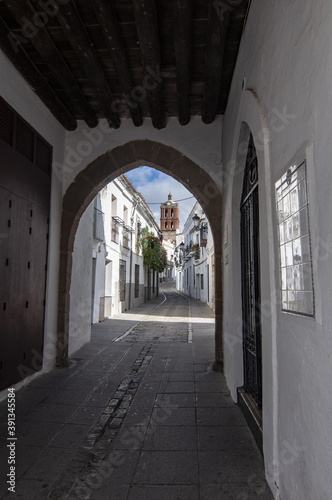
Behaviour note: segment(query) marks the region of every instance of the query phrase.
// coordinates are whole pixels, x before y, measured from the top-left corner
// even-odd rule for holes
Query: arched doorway
[[[102,188],[121,174],[139,166],[146,165],[160,170],[175,178],[191,191],[204,209],[210,223],[213,235],[215,247],[215,369],[223,370],[222,311],[221,225],[222,211],[222,198],[219,188],[206,171],[176,149],[163,144],[147,140],[136,140],[108,151],[89,164],[85,169],[78,174],[67,190],[63,198],[61,236],[60,260],[57,347],[57,366],[66,366],[68,357],[69,316],[70,298],[69,293],[71,280],[72,262],[72,255],[76,231],[81,217],[87,207]]]
[[[242,311],[243,357],[244,389],[260,410],[262,406],[262,358],[261,347],[260,274],[259,231],[259,207],[258,184],[258,166],[256,150],[251,132],[250,134],[246,158],[241,203],[241,255]]]

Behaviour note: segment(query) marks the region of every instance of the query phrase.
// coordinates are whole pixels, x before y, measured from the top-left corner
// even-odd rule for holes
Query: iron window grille
[[[120,302],[121,302],[125,301],[126,289],[126,263],[124,260],[120,260],[119,263],[119,298]]]
[[[116,216],[112,216],[112,222],[111,235],[111,239],[114,243],[118,244],[119,242],[119,226],[123,226],[124,224],[123,220],[120,217]]]
[[[276,204],[278,227],[280,276],[281,292],[281,307],[282,311],[314,317],[314,293],[312,260],[307,182],[306,160],[298,165],[291,166],[283,176],[276,182]]]
[[[137,264],[135,264],[135,298],[138,298],[139,296],[139,265]]]
[[[129,226],[125,225],[123,227],[123,232],[122,243],[124,248],[129,249],[130,249],[130,239],[131,229]]]

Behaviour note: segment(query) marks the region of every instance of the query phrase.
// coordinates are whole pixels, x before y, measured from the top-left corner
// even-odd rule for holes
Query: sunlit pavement
[[[70,368],[55,370],[38,378],[16,394],[16,494],[7,492],[6,477],[8,472],[7,423],[7,401],[1,402],[1,498],[44,499],[62,499],[157,500],[272,499],[264,478],[262,458],[246,425],[240,410],[230,397],[223,375],[212,371],[214,356],[214,316],[207,305],[176,293],[173,282],[162,286],[159,299],[92,327],[92,341],[74,354]]]

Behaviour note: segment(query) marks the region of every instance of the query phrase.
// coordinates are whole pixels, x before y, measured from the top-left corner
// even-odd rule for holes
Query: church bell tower
[[[176,243],[176,230],[179,229],[179,210],[178,203],[174,203],[172,200],[172,195],[171,192],[168,196],[168,200],[160,205],[160,226],[163,236],[164,240]]]

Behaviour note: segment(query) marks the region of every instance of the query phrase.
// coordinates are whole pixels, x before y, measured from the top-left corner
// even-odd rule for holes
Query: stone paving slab
[[[273,499],[264,480],[263,461],[239,409],[231,399],[223,375],[212,371],[214,356],[214,313],[202,302],[191,300],[193,340],[189,342],[188,299],[176,293],[169,284],[164,290],[167,300],[162,296],[148,304],[93,326],[91,342],[75,353],[69,368],[56,370],[40,376],[27,387],[17,392],[17,485],[15,497],[6,492],[5,481],[0,485],[0,498],[16,498],[26,500],[62,499],[149,500],[203,499],[268,500]],[[0,471],[6,471],[6,426],[0,425]],[[6,418],[6,401],[0,404],[0,419]]]

